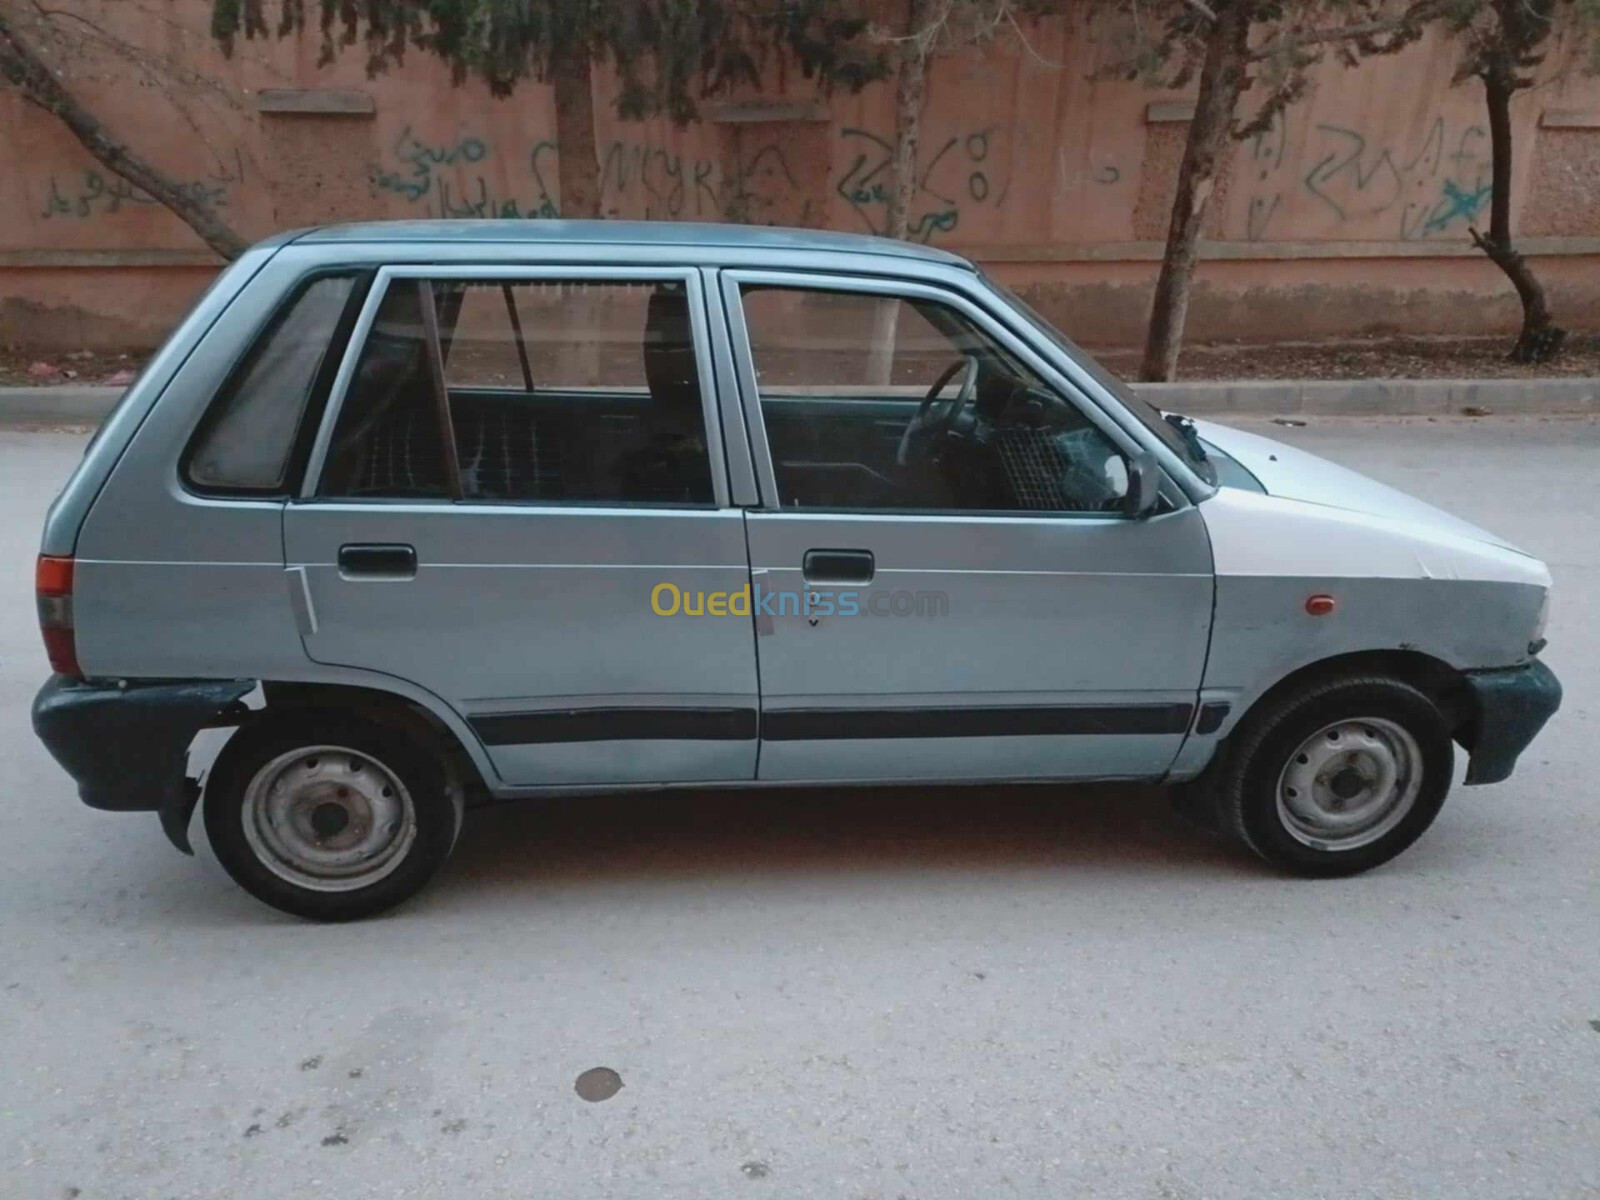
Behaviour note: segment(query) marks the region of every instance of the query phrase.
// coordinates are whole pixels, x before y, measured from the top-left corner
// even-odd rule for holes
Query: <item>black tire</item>
[[[375,915],[402,903],[425,885],[451,853],[461,825],[461,798],[448,787],[446,771],[431,749],[403,731],[336,711],[309,710],[263,718],[238,730],[224,747],[206,780],[203,807],[205,828],[214,853],[233,880],[262,902],[289,914],[320,921],[348,921]],[[283,875],[300,873],[291,856],[277,859],[263,843],[260,823],[248,831],[247,794],[256,776],[293,751],[334,746],[329,763],[341,761],[337,750],[350,750],[370,761],[360,765],[373,773],[384,797],[398,795],[402,815],[393,824],[410,831],[407,838],[391,838],[388,856],[369,872],[377,877],[363,885],[360,874],[338,881],[339,891],[304,886]],[[357,772],[360,759],[350,755],[343,769]],[[313,751],[304,761],[316,770],[319,751]],[[396,790],[383,783],[383,771],[401,786]],[[336,781],[306,785],[325,788],[337,786]]]
[[[1431,699],[1412,685],[1383,676],[1362,676],[1310,682],[1271,699],[1251,713],[1231,737],[1219,772],[1217,802],[1220,825],[1263,859],[1284,870],[1306,877],[1336,877],[1362,872],[1392,859],[1419,838],[1439,813],[1452,781],[1454,754],[1449,724]],[[1279,789],[1291,760],[1314,738],[1338,723],[1372,720],[1397,726],[1413,739],[1420,761],[1420,782],[1410,806],[1390,829],[1365,844],[1332,848],[1307,844],[1279,805]]]

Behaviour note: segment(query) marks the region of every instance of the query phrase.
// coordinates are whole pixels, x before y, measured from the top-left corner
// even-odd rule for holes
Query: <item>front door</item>
[[[763,713],[760,778],[894,780],[1157,777],[1171,765],[1191,723],[1207,649],[1213,585],[1209,545],[1199,513],[1174,488],[1157,515],[1136,521],[1121,513],[1131,441],[1051,370],[1047,361],[954,291],[911,283],[728,272],[722,281],[764,506],[747,514]]]
[[[461,713],[480,737],[504,783],[519,786],[750,780],[755,769],[757,689],[751,630],[746,621],[666,622],[651,609],[652,591],[663,581],[692,592],[738,592],[749,582],[742,515],[728,507],[713,400],[701,381],[709,378],[700,277],[693,271],[571,271],[544,276],[500,270],[387,269],[374,286],[303,496],[284,517],[287,564],[303,571],[308,599],[301,634],[312,659],[403,678],[436,694]]]

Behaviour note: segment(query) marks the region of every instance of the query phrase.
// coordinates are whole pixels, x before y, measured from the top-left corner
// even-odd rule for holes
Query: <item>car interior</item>
[[[658,285],[649,295],[640,345],[646,388],[537,388],[507,286],[525,387],[446,385],[463,295],[469,285],[401,280],[392,283],[367,339],[340,415],[320,489],[324,496],[386,498],[459,497],[466,500],[710,504],[713,497],[687,293],[679,285]],[[761,388],[761,405],[781,506],[792,508],[1076,512],[1115,511],[1127,487],[1122,455],[1082,413],[941,305],[910,302],[949,343],[950,359],[918,396],[915,389]],[[437,327],[439,359],[430,355],[429,325]],[[446,410],[455,453],[446,452]]]
[[[804,395],[761,384],[761,405],[781,503],[786,507],[944,511],[1113,511],[1126,488],[1126,470],[1120,453],[1082,413],[944,305],[909,299],[906,303],[948,344],[949,360],[941,367],[916,363],[917,386],[910,395],[885,394],[894,389],[807,388]],[[762,354],[754,350],[759,375]]]
[[[339,419],[321,488],[323,495],[350,497],[439,497],[453,494],[452,469],[459,469],[461,496],[465,500],[670,503],[710,504],[713,498],[687,298],[682,289],[657,289],[650,297],[642,342],[646,390],[586,388],[580,391],[525,387],[442,386],[464,288],[433,284],[439,333],[440,371],[430,363],[423,287],[410,280],[393,283],[369,335]],[[446,454],[438,394],[446,392],[455,466]]]

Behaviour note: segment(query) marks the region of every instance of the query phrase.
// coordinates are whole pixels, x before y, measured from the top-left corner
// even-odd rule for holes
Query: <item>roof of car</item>
[[[299,243],[410,242],[539,243],[670,246],[706,250],[743,250],[806,251],[880,255],[971,267],[967,259],[940,249],[892,239],[821,230],[679,221],[551,220],[545,219],[382,221],[329,225],[310,230],[295,239]]]

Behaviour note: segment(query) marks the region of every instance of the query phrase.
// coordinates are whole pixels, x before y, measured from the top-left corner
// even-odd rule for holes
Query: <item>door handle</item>
[[[803,558],[803,579],[808,583],[847,584],[865,584],[871,582],[875,574],[875,559],[872,552],[864,550],[813,549],[806,552]]]
[[[405,544],[344,544],[338,550],[337,563],[341,576],[347,578],[367,578],[396,580],[414,578],[417,572],[417,555],[413,546]]]

